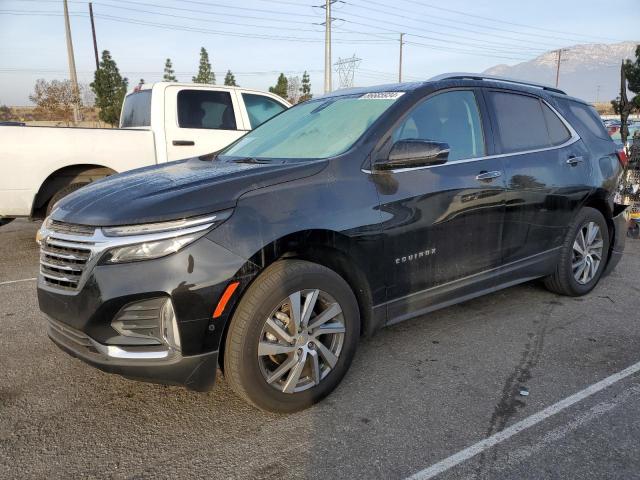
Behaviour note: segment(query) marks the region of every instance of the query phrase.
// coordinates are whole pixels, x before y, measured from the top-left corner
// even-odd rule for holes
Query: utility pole
[[[399,63],[398,82],[401,83],[402,81],[402,71],[403,51],[403,39],[404,33],[400,33],[400,37],[399,42],[400,43],[399,50]]]
[[[332,89],[331,53],[331,24],[332,20],[331,13],[331,6],[334,0],[326,0],[325,7],[325,50],[324,93],[329,93]]]
[[[93,43],[95,59],[96,69],[97,71],[99,68],[99,58],[97,44],[95,26],[93,13],[92,2],[89,2],[89,9],[90,19],[92,31]]]
[[[73,113],[74,119],[74,124],[79,121],[80,114],[77,101],[79,97],[79,90],[77,78],[71,34],[67,0],[63,0],[66,35],[66,41],[68,57],[69,68],[72,86],[72,90],[75,97]]]
[[[555,87],[557,88],[559,84],[560,64],[561,66],[562,56],[562,52],[566,50],[567,49],[559,49],[556,51],[557,55],[557,59],[556,78]]]
[[[598,86],[597,84],[596,96],[595,103],[599,103],[599,98],[601,86],[600,83]]]

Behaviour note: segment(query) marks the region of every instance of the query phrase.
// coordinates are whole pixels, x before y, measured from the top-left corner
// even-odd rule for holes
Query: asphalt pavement
[[[139,383],[98,371],[63,353],[46,338],[46,320],[37,308],[36,283],[38,251],[33,239],[38,225],[20,220],[0,228],[0,479],[61,478],[221,478],[350,478],[383,479],[428,478],[434,465],[441,466],[437,479],[640,478],[640,372],[617,377],[604,388],[592,387],[640,362],[640,240],[628,240],[624,261],[590,294],[578,299],[549,294],[537,281],[521,285],[390,327],[362,342],[349,373],[335,392],[317,406],[293,415],[265,414],[237,399],[220,375],[215,390],[202,394],[176,387]],[[561,403],[577,393],[588,391],[578,402]],[[567,406],[550,415],[544,413],[559,403]],[[469,446],[476,454],[465,456]]]

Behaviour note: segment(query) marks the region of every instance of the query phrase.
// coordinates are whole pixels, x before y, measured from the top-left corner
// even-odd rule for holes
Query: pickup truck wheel
[[[360,328],[359,310],[354,294],[345,280],[332,270],[314,263],[298,260],[281,260],[268,267],[252,284],[242,298],[231,321],[225,344],[225,377],[233,390],[246,401],[261,409],[272,412],[286,413],[301,410],[321,400],[337,386],[347,371],[356,351]]]
[[[580,211],[571,225],[561,249],[559,261],[555,272],[544,280],[545,286],[550,290],[556,293],[569,296],[579,296],[584,295],[592,290],[598,282],[606,265],[610,241],[608,227],[604,217],[598,210],[586,206]]]
[[[88,185],[90,183],[73,183],[69,185],[56,192],[49,201],[47,206],[46,215],[48,217],[53,210],[56,203],[64,197],[84,186]]]

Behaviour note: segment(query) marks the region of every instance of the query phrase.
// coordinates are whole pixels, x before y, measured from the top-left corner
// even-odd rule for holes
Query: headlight
[[[174,253],[201,237],[208,231],[230,217],[232,210],[226,210],[215,214],[166,222],[110,227],[105,227],[101,229],[104,236],[117,245],[107,251],[103,256],[100,263],[105,264],[112,264],[154,259]]]
[[[163,240],[145,242],[111,249],[103,257],[102,262],[107,264],[131,262],[159,258],[176,252],[186,245],[192,242],[204,234],[204,231],[198,234],[182,236]]]

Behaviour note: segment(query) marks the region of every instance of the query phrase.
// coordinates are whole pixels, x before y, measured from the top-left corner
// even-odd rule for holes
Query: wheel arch
[[[351,242],[347,236],[338,232],[318,229],[299,231],[279,238],[266,245],[254,254],[240,270],[240,272],[255,271],[250,280],[244,285],[242,290],[230,307],[223,332],[220,338],[219,357],[220,368],[224,371],[224,348],[231,320],[242,297],[252,282],[270,265],[282,259],[296,259],[309,261],[326,267],[332,270],[342,277],[350,287],[356,298],[360,313],[361,334],[367,336],[373,334],[377,328],[372,309],[373,303],[369,282],[364,272],[348,253]]]
[[[615,244],[615,237],[616,231],[613,218],[614,214],[607,201],[604,193],[595,193],[588,197],[582,207],[588,207],[599,211],[603,216],[607,224],[609,236],[609,248],[607,262],[609,261],[613,247]]]
[[[60,189],[78,181],[85,181],[89,183],[104,177],[118,173],[114,170],[103,165],[86,163],[70,165],[60,168],[51,173],[42,183],[34,199],[31,214],[32,218],[42,217],[48,202]]]

